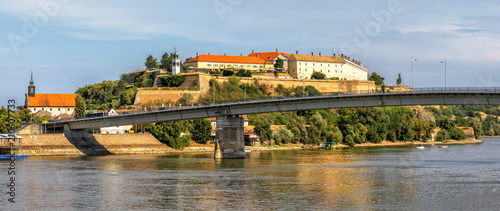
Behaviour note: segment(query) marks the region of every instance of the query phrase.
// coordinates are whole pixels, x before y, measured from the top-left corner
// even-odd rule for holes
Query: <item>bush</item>
[[[224,70],[222,74],[222,76],[230,76],[234,75],[234,71],[230,70]]]

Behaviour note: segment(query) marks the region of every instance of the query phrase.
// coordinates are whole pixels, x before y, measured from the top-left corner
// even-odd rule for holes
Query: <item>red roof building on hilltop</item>
[[[263,59],[274,64],[276,64],[277,60],[280,59],[283,61],[283,67],[282,72],[287,72],[288,68],[288,59],[291,55],[291,54],[279,52],[277,48],[275,52],[259,52],[255,53],[253,50],[252,53],[247,56],[250,57],[255,57]]]
[[[194,58],[187,61],[183,64],[187,67],[187,71],[219,71],[227,69],[231,69],[236,70],[243,69],[253,71],[264,71],[273,70],[273,63],[257,57],[239,56],[217,55],[198,55]]]

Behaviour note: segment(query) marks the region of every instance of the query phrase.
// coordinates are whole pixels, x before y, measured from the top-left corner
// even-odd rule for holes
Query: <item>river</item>
[[[332,151],[295,150],[252,152],[247,154],[247,159],[237,160],[213,160],[211,154],[185,154],[159,155],[52,157],[32,156],[27,159],[15,161],[15,203],[9,202],[8,187],[10,178],[7,174],[9,162],[1,161],[1,210],[139,210],[171,209],[176,210],[266,210],[270,209],[295,210],[323,209],[332,210],[494,210],[500,209],[500,138],[482,138],[486,143],[470,145],[451,145],[447,150],[428,145],[423,151],[410,147],[379,147],[339,149]]]

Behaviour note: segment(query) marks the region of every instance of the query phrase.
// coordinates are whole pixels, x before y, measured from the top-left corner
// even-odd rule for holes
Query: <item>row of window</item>
[[[299,73],[303,72],[302,71],[302,68],[299,68]],[[327,73],[331,73],[331,70],[327,70]],[[309,69],[305,68],[305,72],[309,71],[307,70]],[[312,72],[317,71],[314,69],[312,69]],[[335,70],[335,73],[338,73],[338,70]],[[343,73],[343,70],[340,70],[340,73]],[[323,70],[322,69],[319,71],[323,73]]]
[[[34,108],[33,107],[33,111],[36,111],[38,109]],[[72,109],[68,108],[67,111],[70,111]],[[58,111],[61,111],[61,108],[58,108]],[[44,108],[40,109],[43,111],[44,111]],[[51,111],[52,111],[52,108],[48,109]]]
[[[318,65],[321,67],[323,67],[323,64],[321,63]],[[334,67],[332,66],[334,65],[330,66],[330,64],[327,64],[327,67]],[[316,66],[316,63],[312,63],[312,66]],[[304,62],[304,66],[307,66],[309,64],[305,63]],[[301,61],[300,63],[299,61],[299,65],[302,65]],[[338,67],[337,63],[336,65],[335,63],[335,67]],[[340,67],[343,67],[343,64],[341,64]]]
[[[229,67],[227,68],[234,67],[238,67],[238,65],[220,65],[221,68]],[[249,67],[258,68],[263,68],[263,66],[262,65],[258,66],[256,65],[250,66],[252,65],[248,65],[245,67],[251,68]],[[214,65],[210,64],[207,64],[207,67],[219,67],[219,65],[215,64]],[[239,65],[240,68],[244,68],[245,66],[246,65]]]

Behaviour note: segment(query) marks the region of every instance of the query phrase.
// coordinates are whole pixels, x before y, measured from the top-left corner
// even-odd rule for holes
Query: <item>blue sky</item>
[[[398,72],[402,74],[404,84],[411,85],[411,55],[418,59],[414,64],[414,87],[444,87],[444,65],[439,62],[447,58],[447,85],[479,87],[488,86],[500,86],[499,72],[500,64],[500,3],[496,1],[459,1],[363,0],[343,1],[321,0],[314,1],[214,0],[190,0],[176,1],[154,0],[147,1],[117,0],[104,1],[88,0],[3,0],[0,9],[0,70],[2,74],[0,85],[0,105],[5,105],[8,98],[16,98],[18,106],[24,104],[24,95],[27,91],[30,74],[34,70],[37,93],[73,93],[80,87],[106,80],[117,80],[120,74],[144,68],[144,60],[149,54],[159,58],[165,52],[172,52],[176,46],[182,60],[195,56],[196,52],[233,55],[248,54],[252,51],[274,51],[277,47],[281,52],[320,53],[327,55],[339,52],[363,62],[370,72],[377,72],[386,78],[386,84],[395,84]]]

